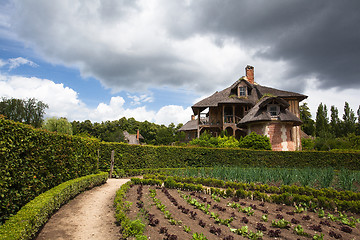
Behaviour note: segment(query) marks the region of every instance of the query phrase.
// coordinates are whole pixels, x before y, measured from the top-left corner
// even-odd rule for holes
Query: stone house
[[[137,145],[141,145],[143,140],[144,140],[143,136],[139,133],[139,130],[137,130],[137,134],[130,134],[126,131],[123,131],[124,138],[125,140],[128,144]]]
[[[187,141],[200,136],[200,134],[206,131],[214,136],[218,136],[222,131],[226,131],[229,136],[234,136],[238,139],[252,132],[268,136],[270,140],[273,150],[282,151],[288,151],[301,150],[301,133],[300,126],[302,123],[300,119],[299,103],[308,97],[298,93],[280,90],[260,85],[254,81],[254,67],[250,66],[245,67],[246,76],[242,77],[229,87],[210,96],[198,102],[192,106],[193,114],[191,120],[178,130],[185,132]]]

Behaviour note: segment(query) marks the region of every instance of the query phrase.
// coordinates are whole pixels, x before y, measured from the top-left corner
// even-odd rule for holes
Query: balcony
[[[225,115],[224,118],[224,123],[227,124],[234,124],[232,123],[238,124],[242,118],[238,116],[230,115]]]

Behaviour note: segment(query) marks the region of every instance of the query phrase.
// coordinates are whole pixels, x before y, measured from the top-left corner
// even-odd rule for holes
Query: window
[[[239,96],[246,96],[246,87],[239,87]]]
[[[280,110],[278,105],[270,105],[268,106],[268,110],[269,112],[271,117],[275,117],[279,115],[279,110]]]

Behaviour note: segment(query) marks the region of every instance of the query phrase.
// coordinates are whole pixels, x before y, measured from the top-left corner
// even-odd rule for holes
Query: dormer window
[[[279,105],[268,105],[268,112],[269,112],[271,117],[276,117],[278,116],[280,112],[280,108]]]
[[[244,96],[246,96],[246,87],[242,86],[240,86],[239,89],[239,97]]]

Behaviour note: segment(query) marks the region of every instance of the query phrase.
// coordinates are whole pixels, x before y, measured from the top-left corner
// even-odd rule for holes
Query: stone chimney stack
[[[254,67],[249,65],[247,65],[245,69],[246,73],[246,76],[249,83],[254,84]]]
[[[195,115],[191,115],[191,120],[195,120]]]

